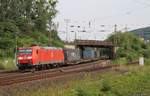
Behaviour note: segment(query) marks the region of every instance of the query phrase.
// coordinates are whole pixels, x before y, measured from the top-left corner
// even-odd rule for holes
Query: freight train
[[[80,50],[76,49],[65,49],[53,47],[45,47],[35,46],[31,46],[33,47],[19,48],[17,50],[17,66],[19,70],[34,69],[42,69],[43,67],[46,68],[51,68],[55,66],[60,66],[72,64],[77,64],[94,60],[97,60],[96,55],[95,56],[94,51],[85,51],[81,54]]]

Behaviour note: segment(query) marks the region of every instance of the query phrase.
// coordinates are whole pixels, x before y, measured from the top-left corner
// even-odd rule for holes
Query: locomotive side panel
[[[17,65],[20,70],[22,70],[35,67],[36,66],[42,65],[46,65],[51,64],[51,65],[56,64],[54,65],[59,64],[65,63],[64,62],[64,54],[63,50],[58,48],[52,47],[44,47],[34,46],[32,47],[22,48],[18,48],[18,52],[17,59],[18,62]]]
[[[50,64],[63,63],[64,62],[64,58],[63,51],[59,49],[49,49],[41,48],[39,51],[38,60],[39,58],[39,64]]]
[[[32,50],[32,64],[35,65],[39,63],[39,47],[37,48],[33,47]]]
[[[53,59],[55,63],[63,63],[64,61],[64,54],[63,50],[54,50],[53,54],[54,58]]]
[[[35,50],[39,49],[39,47],[37,46],[33,46],[35,47],[20,48],[18,48],[17,59],[17,64],[18,68],[22,70],[26,68],[30,68],[36,64],[37,60],[37,55],[35,55]]]

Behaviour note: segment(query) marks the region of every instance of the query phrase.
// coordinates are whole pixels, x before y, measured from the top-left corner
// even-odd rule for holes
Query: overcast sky
[[[147,0],[58,0],[59,2],[57,5],[57,7],[58,13],[55,21],[59,22],[59,27],[60,35],[62,39],[66,39],[66,34],[64,34],[66,30],[66,24],[64,21],[64,19],[69,19],[68,35],[68,39],[74,39],[75,37],[75,33],[69,31],[73,31],[77,32],[77,38],[80,39],[104,39],[113,31],[115,23],[116,24],[118,25],[118,30],[122,30],[126,27],[130,30],[135,29],[141,27],[150,26],[150,2]],[[71,25],[78,26],[82,26],[79,28],[70,28]],[[86,33],[82,32],[79,31],[86,30]],[[91,22],[91,24],[89,27],[89,22]],[[101,25],[105,25],[106,26],[101,26]]]

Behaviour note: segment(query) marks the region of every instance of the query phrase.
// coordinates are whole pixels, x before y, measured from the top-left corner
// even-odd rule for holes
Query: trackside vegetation
[[[12,85],[10,87],[6,86],[0,86],[0,96],[150,96],[150,43],[146,43],[141,39],[135,35],[130,32],[124,32],[126,33],[119,32],[115,34],[110,35],[106,41],[112,41],[116,46],[116,52],[117,50],[116,59],[112,62],[115,64],[123,64],[118,69],[107,71],[109,72],[95,73],[90,73],[86,72],[81,74],[77,79],[74,75],[70,78],[60,79],[59,78],[60,82],[55,81],[51,82],[48,79],[44,80],[38,81],[28,82],[20,84]],[[57,13],[56,7],[57,3],[57,0],[0,0],[0,69],[11,70],[15,70],[16,68],[14,58],[15,48],[18,47],[24,47],[22,46],[28,47],[34,45],[63,47],[64,44],[58,36],[57,31],[57,25],[53,21]],[[145,57],[145,66],[123,66],[128,63],[139,59],[139,57]],[[45,83],[46,80],[48,80],[48,83]]]
[[[144,57],[146,61],[149,59],[150,59],[150,43],[145,43],[143,39],[141,39],[131,32],[126,32],[124,33],[120,32],[115,33],[117,34],[113,34],[106,40],[111,41],[116,45],[117,54],[116,55],[116,61],[115,59],[114,63],[125,64],[128,62],[131,62],[139,59],[139,57]]]
[[[14,54],[16,46],[17,47],[29,47],[33,45],[46,46],[50,46],[48,45],[59,47],[63,47],[63,43],[58,36],[57,31],[56,32],[57,27],[55,23],[53,22],[53,18],[55,18],[57,12],[56,8],[57,0],[0,0],[0,61],[2,61],[1,63],[5,62],[10,61],[10,58],[14,58]],[[4,66],[6,65],[1,65],[0,63],[0,66]],[[6,59],[8,58],[9,60]]]
[[[150,86],[150,66],[142,67],[134,66],[133,68],[133,66],[128,68],[126,67],[122,69],[126,70],[124,72],[120,71],[112,71],[94,74],[95,75],[86,73],[84,77],[85,78],[67,81],[64,83],[55,83],[48,85],[47,83],[45,86],[36,84],[35,86],[39,86],[41,87],[36,87],[29,85],[19,88],[19,85],[13,88],[12,86],[9,90],[10,91],[5,93],[5,91],[0,90],[0,96],[2,93],[2,96],[7,93],[7,95],[16,96],[60,96],[149,96],[150,94],[150,90],[149,92]]]
[[[58,36],[56,31],[57,27],[56,24],[54,24],[52,20],[56,16],[57,10],[55,9],[57,2],[56,0],[11,0],[1,0],[0,3],[0,48],[0,57],[13,57],[14,53],[14,50],[16,46],[19,47],[26,46],[26,47],[34,45],[47,46],[51,44],[52,45],[60,47],[63,47],[63,43]],[[9,1],[9,5],[8,3]]]

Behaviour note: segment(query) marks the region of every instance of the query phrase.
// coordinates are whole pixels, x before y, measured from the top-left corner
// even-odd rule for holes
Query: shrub
[[[150,58],[150,48],[146,50],[145,50],[143,54],[145,58]]]
[[[145,59],[145,65],[150,65],[150,59]]]
[[[110,86],[108,81],[106,80],[104,80],[100,83],[102,83],[101,90],[102,92],[106,92],[111,91],[111,86]]]
[[[128,62],[126,58],[119,58],[115,60],[114,59],[113,64],[127,64]]]
[[[144,57],[149,58],[150,58],[150,46],[149,44],[145,45],[144,41],[140,40],[140,38],[139,38],[133,34],[129,32],[122,33],[120,32],[115,33],[117,34],[112,34],[108,39],[108,41],[113,41],[111,42],[117,41],[117,47],[119,47],[117,51],[117,58],[126,58],[128,62],[130,62],[134,60],[135,60],[141,56],[145,55],[144,56]]]
[[[5,59],[1,58],[0,63],[0,69],[11,70],[16,70],[17,69],[16,65],[14,61],[14,59],[10,58]]]
[[[87,91],[85,91],[79,87],[75,89],[76,93],[76,96],[87,96],[89,95],[85,92]]]

